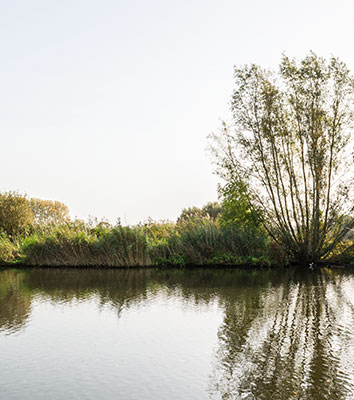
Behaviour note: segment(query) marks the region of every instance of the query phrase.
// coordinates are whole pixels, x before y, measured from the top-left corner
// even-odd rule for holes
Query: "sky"
[[[0,191],[14,190],[31,197],[62,201],[69,207],[72,217],[84,219],[93,216],[115,222],[119,216],[123,224],[134,224],[151,218],[155,220],[175,220],[183,208],[202,205],[217,200],[218,177],[214,175],[212,161],[207,151],[209,133],[218,131],[221,120],[230,120],[230,99],[233,89],[233,67],[253,63],[276,69],[283,53],[301,59],[312,50],[323,57],[338,56],[354,72],[353,25],[354,5],[353,1],[221,0],[80,0],[0,0],[0,135],[1,139],[0,176]]]

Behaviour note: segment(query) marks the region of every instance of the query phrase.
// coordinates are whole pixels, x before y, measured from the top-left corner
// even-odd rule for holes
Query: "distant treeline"
[[[183,209],[176,222],[166,221],[149,221],[133,226],[122,226],[120,222],[112,225],[106,221],[92,220],[88,222],[70,219],[68,207],[61,202],[31,199],[15,192],[0,193],[0,264],[5,265],[54,266],[89,266],[112,267],[147,266],[178,266],[233,265],[261,266],[284,265],[291,262],[279,246],[271,240],[254,215],[240,203],[225,201],[221,204],[216,202],[210,203],[201,208],[195,207]],[[352,252],[346,250],[345,254],[338,253],[330,255],[333,261],[351,262],[354,257]]]

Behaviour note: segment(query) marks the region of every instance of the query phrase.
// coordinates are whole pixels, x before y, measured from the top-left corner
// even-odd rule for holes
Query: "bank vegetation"
[[[83,221],[70,219],[68,209],[63,203],[36,199],[29,199],[25,196],[12,192],[0,194],[0,265],[100,267],[167,266],[216,266],[220,265],[237,266],[282,266],[293,262],[283,250],[268,234],[255,214],[242,203],[236,199],[210,203],[201,208],[195,207],[183,209],[177,221],[155,221],[149,220],[133,226],[123,226],[119,221],[114,225],[102,220]],[[336,262],[352,262],[354,258],[354,247],[348,247],[349,237],[342,254],[340,245],[327,259]]]
[[[231,102],[232,120],[230,124],[223,123],[220,132],[211,136],[210,149],[216,165],[215,171],[223,181],[218,187],[221,203],[209,203],[202,208],[194,207],[182,211],[177,221],[149,221],[133,226],[112,225],[105,221],[70,220],[68,208],[60,202],[31,199],[15,192],[0,193],[0,263],[40,266],[95,266],[118,267],[126,266],[275,265],[295,264],[309,266],[324,262],[354,264],[354,245],[352,240],[354,225],[354,134],[354,79],[344,63],[333,57],[329,61],[311,53],[300,62],[283,55],[278,73],[253,64],[235,68],[235,87]]]

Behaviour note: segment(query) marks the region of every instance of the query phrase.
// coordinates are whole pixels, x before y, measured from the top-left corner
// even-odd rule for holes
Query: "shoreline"
[[[337,269],[345,269],[349,270],[354,269],[354,264],[339,264],[328,262],[322,262],[317,264],[312,268],[295,264],[283,265],[271,265],[261,264],[259,265],[243,263],[245,264],[205,264],[195,265],[191,264],[187,265],[175,265],[171,264],[161,265],[143,265],[121,266],[99,265],[40,265],[42,264],[35,265],[21,264],[23,263],[4,264],[0,265],[0,270],[9,269],[73,269],[82,270],[91,269],[96,270],[100,269],[105,270],[128,270],[132,269],[136,270],[141,269],[151,269],[166,270],[179,269],[183,270],[202,269],[219,270],[217,269],[240,270],[263,270],[268,269],[273,270],[296,269],[320,270],[324,268]]]

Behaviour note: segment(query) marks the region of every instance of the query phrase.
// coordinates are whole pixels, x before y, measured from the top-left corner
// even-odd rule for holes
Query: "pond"
[[[75,269],[0,269],[0,375],[1,399],[93,399],[189,400],[196,399],[285,399],[354,399],[354,273],[350,271],[323,269],[319,271],[289,269],[279,270],[189,269],[127,269],[123,270]]]

